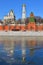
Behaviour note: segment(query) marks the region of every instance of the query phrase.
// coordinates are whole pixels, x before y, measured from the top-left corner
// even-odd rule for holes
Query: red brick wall
[[[3,26],[1,24],[0,26],[0,30],[2,31],[3,30]]]
[[[15,26],[11,25],[9,27],[10,31],[11,30],[15,29]]]
[[[9,30],[9,26],[7,25],[5,25],[4,28],[5,31],[8,31]]]
[[[43,25],[39,25],[38,27],[38,31],[42,31],[43,29]]]
[[[17,26],[16,24],[15,29],[20,30],[20,26],[18,24]]]
[[[31,30],[35,31],[36,29],[36,25],[33,21],[31,24],[30,22],[27,26],[27,28],[30,32]]]
[[[23,25],[21,25],[20,28],[23,32],[24,31],[26,30],[26,27]]]

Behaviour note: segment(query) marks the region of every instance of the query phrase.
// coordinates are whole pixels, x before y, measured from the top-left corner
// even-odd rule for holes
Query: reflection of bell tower
[[[22,6],[22,23],[24,24],[25,23],[26,15],[26,5],[24,3]]]
[[[24,63],[25,60],[26,52],[26,48],[25,45],[26,47],[25,41],[24,37],[23,39],[22,37],[22,60]]]

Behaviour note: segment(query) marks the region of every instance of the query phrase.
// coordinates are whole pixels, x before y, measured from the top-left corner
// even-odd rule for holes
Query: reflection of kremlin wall
[[[21,7],[23,8],[22,11],[22,19],[21,19],[17,21],[15,18],[14,12],[11,10],[8,14],[7,16],[4,16],[4,20],[2,21],[0,21],[0,31],[4,30],[2,31],[9,31],[7,30],[14,31],[42,31],[43,29],[43,19],[39,18],[38,20],[38,17],[35,17],[32,11],[30,14],[30,18],[29,16],[27,20],[26,15],[26,6],[24,5]]]

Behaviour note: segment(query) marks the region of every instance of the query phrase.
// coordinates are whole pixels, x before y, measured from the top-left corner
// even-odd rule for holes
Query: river
[[[0,37],[0,65],[37,65],[40,64],[38,65],[43,65],[43,37]]]

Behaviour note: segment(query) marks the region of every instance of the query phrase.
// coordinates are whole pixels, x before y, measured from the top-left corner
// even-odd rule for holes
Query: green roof
[[[29,20],[29,22],[35,22],[34,17],[30,17]]]

